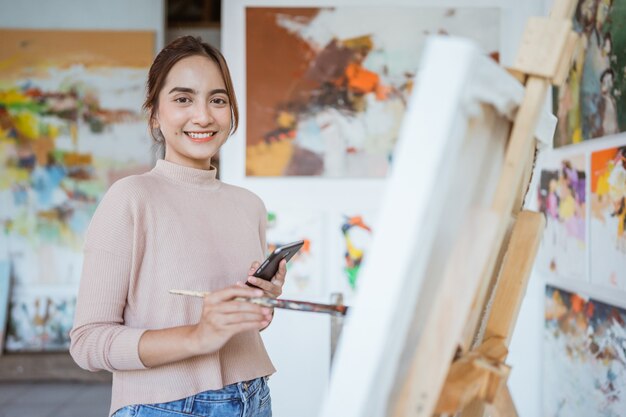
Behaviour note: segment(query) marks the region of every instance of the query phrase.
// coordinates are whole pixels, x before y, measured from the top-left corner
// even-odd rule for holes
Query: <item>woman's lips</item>
[[[185,132],[189,139],[195,142],[207,142],[211,140],[216,136],[214,135],[218,132],[212,131],[214,132]]]

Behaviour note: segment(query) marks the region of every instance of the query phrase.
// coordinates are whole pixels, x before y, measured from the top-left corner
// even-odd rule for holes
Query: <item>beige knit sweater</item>
[[[216,290],[246,279],[251,262],[264,258],[266,212],[261,199],[245,189],[225,184],[215,178],[216,170],[199,170],[159,160],[154,169],[146,174],[124,178],[113,185],[103,198],[91,222],[86,236],[84,264],[71,339],[71,355],[80,366],[91,371],[107,370],[113,373],[111,413],[126,405],[168,402],[211,389],[219,389],[226,385],[275,373],[257,330],[235,335],[219,352],[149,369],[142,364],[138,354],[138,343],[143,331],[197,323],[201,313],[202,299],[168,294],[168,290],[173,288],[206,291]]]

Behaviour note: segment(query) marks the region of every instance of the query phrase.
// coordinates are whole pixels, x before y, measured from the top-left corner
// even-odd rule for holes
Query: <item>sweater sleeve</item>
[[[102,199],[92,219],[85,238],[84,261],[73,327],[70,333],[70,354],[79,366],[90,371],[106,370],[110,371],[146,369],[140,359],[138,350],[139,340],[146,329],[131,328],[124,325],[124,314],[131,277],[133,252],[136,242],[132,193],[126,182],[118,182],[112,186]]]

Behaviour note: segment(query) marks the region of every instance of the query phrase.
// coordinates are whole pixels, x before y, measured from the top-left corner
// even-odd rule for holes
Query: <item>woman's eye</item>
[[[216,97],[211,100],[211,102],[219,105],[223,105],[227,104],[227,100],[224,100],[226,99],[220,97]]]
[[[184,104],[187,103],[191,102],[191,100],[189,98],[185,97],[179,97],[175,99],[175,102]]]

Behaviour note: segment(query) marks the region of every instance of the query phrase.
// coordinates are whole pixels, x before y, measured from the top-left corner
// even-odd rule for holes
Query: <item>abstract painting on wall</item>
[[[587,245],[585,219],[586,195],[586,182],[585,155],[577,155],[564,157],[552,154],[542,164],[539,182],[538,197],[539,210],[546,216],[546,225],[537,258],[536,263],[539,269],[552,275],[567,279],[586,280],[586,249]]]
[[[613,148],[592,152],[591,157],[590,246],[591,282],[610,288],[626,290],[626,146]]]
[[[323,215],[319,212],[303,210],[282,209],[268,212],[267,237],[268,254],[272,252],[276,247],[299,240],[304,240],[305,244],[289,262],[287,278],[283,290],[283,298],[291,297],[301,299],[308,297],[320,297],[324,289],[323,267],[324,267]]]
[[[555,137],[555,146],[561,146],[626,131],[626,0],[579,0],[573,22],[574,28],[580,35],[567,80],[563,87],[554,91],[554,110],[558,118],[558,125]]]
[[[317,176],[339,178],[385,177],[392,158],[392,153],[416,73],[425,37],[432,34],[447,34],[472,38],[487,53],[498,59],[499,49],[499,10],[495,8],[390,7],[285,8],[247,7],[246,15],[246,176]]]
[[[3,229],[0,237],[8,247],[8,259],[13,276],[7,351],[55,350],[68,346],[68,330],[82,265],[82,247],[85,230],[102,195],[115,180],[130,174],[144,172],[150,168],[153,159],[145,116],[141,112],[146,76],[154,51],[154,34],[149,32],[24,30],[2,29],[0,33],[2,40],[0,47],[0,223]]]
[[[52,286],[48,287],[37,286],[33,288],[19,289],[13,292],[11,298],[10,320],[7,333],[6,347],[7,351],[59,351],[68,349],[68,335],[71,329],[76,300],[75,294],[67,288],[62,286],[56,287]]]
[[[6,333],[8,313],[10,288],[10,267],[8,249],[8,239],[0,239],[0,356],[2,355],[4,348],[4,342]]]
[[[543,415],[553,417],[614,417],[623,416],[626,409],[626,310],[567,291],[547,286],[545,296],[544,346],[543,367],[544,371],[543,384]]]
[[[335,241],[332,266],[333,265],[331,280],[331,292],[341,292],[348,300],[357,292],[359,283],[359,273],[363,263],[367,256],[367,252],[372,238],[372,234],[375,229],[375,224],[376,216],[369,212],[361,212],[359,213],[342,213],[336,217],[332,225]]]

